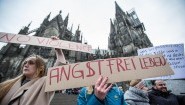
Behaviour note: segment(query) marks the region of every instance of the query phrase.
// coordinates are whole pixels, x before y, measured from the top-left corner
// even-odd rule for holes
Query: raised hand
[[[142,81],[138,83],[135,87],[139,89],[147,92],[148,90],[148,88],[144,85],[144,81]]]
[[[95,85],[94,93],[97,98],[101,100],[104,100],[109,90],[111,89],[112,85],[113,84],[108,85],[107,83],[108,77],[103,78],[101,75],[96,82]]]
[[[54,65],[55,66],[57,66],[62,63],[62,64],[66,64],[66,60],[62,50],[57,48],[55,48],[55,52],[56,52],[57,59]],[[51,36],[51,39],[55,40],[59,40],[60,39],[56,36]]]

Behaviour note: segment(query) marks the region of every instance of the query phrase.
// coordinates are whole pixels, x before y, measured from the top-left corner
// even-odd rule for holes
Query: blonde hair
[[[18,80],[26,78],[23,74],[20,75],[12,79],[7,80],[1,83],[0,84],[0,103],[1,101],[4,97],[9,91],[11,88]],[[36,70],[37,68],[35,78],[38,77],[43,77],[45,74],[46,70],[45,70],[46,68],[44,59],[40,56],[34,54],[28,57],[28,58],[31,57],[36,57]],[[23,69],[24,63],[27,58],[26,58],[22,63],[21,66],[21,72]]]
[[[16,82],[20,79],[24,78],[24,76],[23,75],[19,75],[21,76],[18,76],[12,79],[7,80],[1,83],[0,84],[0,103],[1,101],[11,88],[15,83]]]

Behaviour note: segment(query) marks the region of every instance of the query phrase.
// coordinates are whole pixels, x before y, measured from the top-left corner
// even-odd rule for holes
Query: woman
[[[2,83],[0,83],[0,105],[49,105],[53,96],[54,96],[54,92],[45,92],[45,78],[46,66],[43,58],[37,55],[31,55],[24,60],[21,67],[22,71],[22,74],[14,79],[8,80]],[[61,63],[66,63],[64,55],[62,51],[58,49],[56,49],[57,60],[56,61],[55,66],[59,65]],[[52,37],[52,39],[59,39],[56,37]]]
[[[132,80],[130,83],[130,85],[129,90],[126,91],[124,95],[125,97],[125,101],[126,101],[128,105],[150,105],[149,103],[148,92],[147,94],[148,89],[145,84],[145,82],[140,80],[141,79],[136,79],[138,80]]]

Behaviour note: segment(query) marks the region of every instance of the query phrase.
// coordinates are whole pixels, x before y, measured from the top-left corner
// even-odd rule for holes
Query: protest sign
[[[174,75],[158,77],[154,78],[148,78],[151,79],[178,79],[185,78],[184,72],[185,68],[185,64],[184,49],[184,44],[166,44],[168,45],[164,45],[147,48],[141,49],[138,50],[138,55],[148,55],[163,54],[163,55],[170,65],[175,74]]]
[[[163,56],[161,55],[152,55],[154,56],[146,55],[148,56],[143,56],[123,57],[117,58],[103,59],[85,62],[66,65],[55,67],[49,68],[48,71],[46,81],[46,86],[45,91],[52,91],[70,88],[74,88],[79,87],[94,85],[99,76],[101,75],[104,77],[109,77],[108,81],[109,83],[118,82],[136,79],[141,79],[145,78],[161,76],[166,75],[171,75],[174,73],[173,72]]]
[[[22,44],[26,44],[40,46],[50,47],[57,48],[65,49],[70,50],[79,51],[84,52],[91,53],[92,47],[90,45],[78,43],[68,41],[60,40],[53,40],[50,38],[46,38],[34,36],[23,35],[17,34],[13,34],[0,32],[0,42],[15,43]]]

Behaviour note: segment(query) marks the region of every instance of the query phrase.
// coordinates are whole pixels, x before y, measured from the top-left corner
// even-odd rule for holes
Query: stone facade
[[[110,20],[110,31],[109,38],[108,47],[114,54],[112,55],[123,56],[130,56],[137,55],[137,49],[152,47],[153,45],[150,41],[147,35],[144,33],[145,29],[144,24],[140,22],[139,18],[138,18],[136,13],[133,9],[127,12],[124,12],[115,1],[115,10],[116,8],[115,18],[112,22],[112,20]]]

